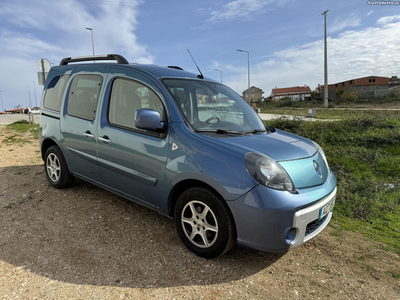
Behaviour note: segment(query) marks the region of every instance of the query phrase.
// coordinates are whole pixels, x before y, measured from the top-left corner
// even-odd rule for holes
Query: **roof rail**
[[[169,68],[178,69],[179,70],[183,70],[181,67],[177,66],[166,66]]]
[[[77,62],[91,61],[104,60],[115,60],[120,64],[129,64],[129,63],[123,56],[116,54],[109,54],[105,55],[96,55],[88,56],[72,57],[68,57],[61,60],[60,65],[68,65],[68,63]]]

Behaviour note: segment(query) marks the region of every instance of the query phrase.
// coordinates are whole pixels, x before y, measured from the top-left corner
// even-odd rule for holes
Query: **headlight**
[[[265,186],[273,189],[287,191],[294,194],[297,193],[295,189],[294,185],[290,177],[284,169],[277,162],[270,158],[264,155],[258,153],[252,152],[248,152],[245,157],[245,164],[248,172],[256,181]]]
[[[317,143],[312,141],[313,143],[316,147],[318,151],[322,156],[326,164],[326,166],[329,173],[329,166],[327,161],[326,156],[322,148]]]

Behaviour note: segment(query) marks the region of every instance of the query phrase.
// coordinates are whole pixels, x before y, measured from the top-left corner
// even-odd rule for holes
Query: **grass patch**
[[[34,139],[39,139],[39,124],[32,124],[31,126],[33,127],[29,129],[31,130],[29,130],[31,134]]]
[[[30,124],[25,120],[21,120],[16,122],[15,122],[6,126],[8,129],[12,130],[18,134],[18,133],[22,134],[23,133],[29,132],[31,134],[32,138],[37,139],[39,138],[39,124]],[[8,145],[15,144],[19,144],[21,145],[25,143],[31,143],[30,141],[23,139],[22,139],[16,135],[6,137],[2,142]]]
[[[400,115],[377,112],[372,113],[366,112],[360,112],[353,116],[340,121],[330,122],[308,122],[297,120],[280,119],[268,122],[269,125],[306,137],[320,144],[326,153],[329,164],[336,176],[338,183],[338,191],[335,209],[334,217],[345,229],[360,232],[374,239],[387,244],[389,248],[400,254],[400,119]],[[333,234],[340,235],[340,231]]]
[[[39,124],[30,124],[25,120],[21,120],[8,125],[7,124],[7,128],[17,131],[22,133],[30,131],[31,132],[35,132],[39,130]]]
[[[278,107],[273,103],[268,103],[264,105],[261,110],[261,113],[277,114],[284,115],[292,115],[306,117],[308,116],[308,109],[313,108],[313,107],[317,108],[316,117],[318,119],[350,119],[359,114],[360,110],[350,108],[338,109],[330,109],[322,108],[321,105],[316,105],[311,102],[302,102],[293,107]],[[378,115],[382,113],[382,111],[369,109],[367,106],[366,110],[362,111],[364,115]],[[385,115],[397,117],[400,117],[400,111],[385,111]]]
[[[23,139],[20,138],[15,135],[11,135],[13,136],[5,137],[7,138],[3,139],[2,143],[8,145],[14,145],[16,144],[21,145],[27,143],[31,143],[30,141]]]
[[[400,272],[396,271],[388,271],[388,272],[393,278],[400,279]]]

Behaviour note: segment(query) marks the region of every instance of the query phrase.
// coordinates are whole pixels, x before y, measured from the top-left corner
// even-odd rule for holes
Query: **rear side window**
[[[98,100],[102,81],[102,77],[99,75],[76,75],[71,83],[71,87],[69,92],[68,101],[67,113],[72,116],[88,120],[94,120],[95,118]]]
[[[157,111],[160,115],[162,120],[165,120],[165,111],[162,102],[155,92],[151,89],[139,82],[123,79],[117,79],[113,82],[109,106],[108,119],[109,123],[133,129],[136,129],[134,117],[137,109],[151,109]]]
[[[45,94],[43,106],[48,109],[54,110],[56,111],[60,111],[62,99],[66,84],[69,78],[69,75],[58,75],[53,78],[50,82],[46,90],[46,94]]]

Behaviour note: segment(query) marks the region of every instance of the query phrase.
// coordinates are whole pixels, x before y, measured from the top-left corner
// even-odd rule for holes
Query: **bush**
[[[390,92],[389,93],[387,97],[388,100],[393,101],[400,101],[400,91],[398,90],[394,90]]]
[[[355,91],[351,91],[349,92],[342,90],[340,90],[336,92],[336,100],[339,102],[348,102],[353,103],[357,101],[358,99],[358,95]]]
[[[14,122],[11,124],[9,125],[16,124],[28,124],[30,123],[26,120],[21,120]]]

